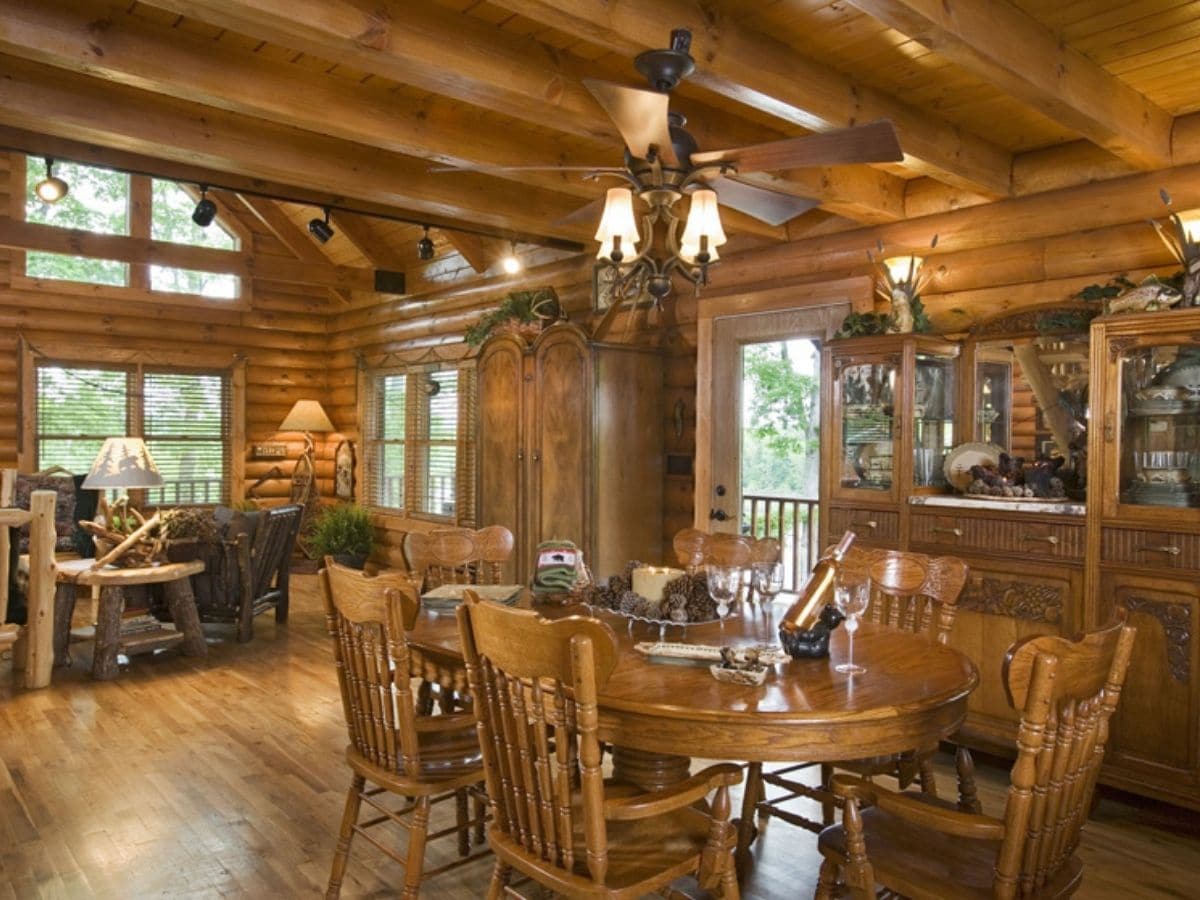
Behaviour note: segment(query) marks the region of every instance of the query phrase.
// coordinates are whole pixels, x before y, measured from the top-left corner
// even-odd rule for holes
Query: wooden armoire
[[[531,343],[512,333],[491,338],[480,352],[478,364],[478,524],[501,524],[512,530],[517,544],[508,574],[524,583],[533,572],[535,548],[544,539],[566,539],[583,549],[586,562],[597,579],[622,571],[628,559],[659,561],[662,557],[663,433],[663,369],[661,356],[654,348],[592,342],[577,326],[559,322],[544,331]]]

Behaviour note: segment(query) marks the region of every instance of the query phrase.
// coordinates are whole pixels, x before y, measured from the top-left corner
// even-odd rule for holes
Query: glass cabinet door
[[[943,464],[945,456],[954,446],[954,422],[956,403],[957,359],[918,351],[915,358],[913,397],[913,457],[912,480],[915,488],[945,488],[947,484]]]
[[[1200,343],[1142,344],[1121,351],[1118,360],[1119,411],[1118,436],[1118,491],[1120,503],[1137,506],[1200,507]]]
[[[895,388],[899,365],[897,361],[880,360],[862,362],[844,366],[837,377],[841,404],[839,485],[843,489],[891,493],[893,484],[895,436]]]

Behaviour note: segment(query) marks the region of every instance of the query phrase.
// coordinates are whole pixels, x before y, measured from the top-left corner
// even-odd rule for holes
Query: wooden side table
[[[55,665],[69,665],[68,645],[77,585],[100,587],[100,596],[93,661],[93,677],[101,680],[114,678],[118,673],[118,655],[150,652],[179,643],[185,656],[206,656],[207,650],[188,576],[204,571],[204,563],[200,560],[134,568],[107,567],[92,570],[93,559],[57,562],[54,626]],[[162,583],[175,627],[121,634],[121,623],[125,600],[124,588],[129,586]]]

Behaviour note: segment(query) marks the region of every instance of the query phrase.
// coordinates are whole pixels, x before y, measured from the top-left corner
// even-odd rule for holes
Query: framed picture
[[[614,285],[618,271],[611,266],[597,265],[593,269],[593,311],[600,313],[607,311],[612,304],[615,292]],[[651,300],[644,290],[637,296],[634,306],[647,305]]]
[[[348,440],[342,440],[338,445],[335,452],[335,494],[339,499],[349,501],[354,499],[354,450],[352,442]]]

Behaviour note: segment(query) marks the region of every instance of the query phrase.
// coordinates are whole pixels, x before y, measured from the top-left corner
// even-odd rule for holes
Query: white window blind
[[[401,371],[368,373],[365,389],[364,432],[366,451],[365,494],[373,505],[467,525],[473,524],[475,500],[474,477],[474,372],[472,368],[425,367]]]
[[[36,371],[36,469],[40,471],[56,465],[76,474],[87,473],[107,437],[127,434],[130,422],[129,381],[132,373],[126,370],[91,367],[70,367],[59,365],[40,365]]]
[[[230,411],[228,378],[220,373],[146,372],[143,377],[143,436],[165,482],[161,488],[148,491],[148,502],[155,505],[202,504],[224,503],[229,499],[227,469],[230,456]]]

